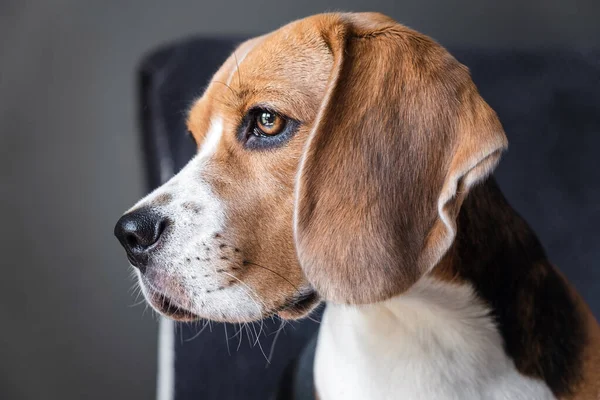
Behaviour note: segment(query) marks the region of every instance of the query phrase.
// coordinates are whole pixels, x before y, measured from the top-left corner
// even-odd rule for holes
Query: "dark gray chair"
[[[471,69],[474,80],[483,96],[498,113],[510,140],[510,149],[501,162],[496,177],[507,198],[535,229],[554,263],[561,269],[587,301],[596,316],[600,316],[600,157],[596,154],[600,149],[600,52],[558,51],[456,50],[452,53]],[[311,398],[311,375],[312,345],[308,346],[299,363],[294,363],[307,343],[315,336],[318,325],[310,320],[291,324],[279,336],[269,364],[262,352],[268,357],[280,322],[264,321],[259,345],[252,345],[244,338],[238,349],[238,337],[225,341],[225,328],[231,337],[239,327],[231,325],[215,324],[197,336],[199,326],[176,325],[174,339],[163,346],[173,346],[175,357],[171,364],[162,367],[161,374],[173,374],[172,399],[266,399],[278,390],[280,399]],[[195,147],[186,134],[185,113],[192,101],[201,94],[210,77],[233,49],[239,38],[221,39],[198,38],[172,44],[155,51],[143,60],[139,69],[140,123],[149,189],[156,187],[181,168],[193,154]]]

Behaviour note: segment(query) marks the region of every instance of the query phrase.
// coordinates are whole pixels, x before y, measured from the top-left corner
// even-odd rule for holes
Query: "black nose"
[[[130,262],[135,266],[141,269],[145,268],[148,261],[149,253],[155,248],[168,224],[168,219],[149,209],[140,209],[123,215],[115,225],[114,233],[126,251]]]

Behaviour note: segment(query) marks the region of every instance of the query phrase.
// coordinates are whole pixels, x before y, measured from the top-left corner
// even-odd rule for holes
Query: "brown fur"
[[[571,387],[570,393],[560,398],[563,400],[600,400],[600,326],[587,305],[569,284],[571,293],[577,305],[576,313],[583,316],[584,320],[583,322],[586,329],[586,345],[582,347],[582,376],[578,383]]]
[[[351,303],[368,303],[385,299],[405,291],[436,263],[446,249],[444,242],[449,233],[439,220],[437,207],[441,192],[450,190],[452,200],[445,206],[453,219],[469,185],[446,189],[454,178],[459,183],[472,173],[471,180],[477,180],[488,174],[488,158],[505,147],[506,139],[495,114],[480,97],[466,69],[434,41],[379,15],[343,16],[325,35],[334,56],[334,68],[323,107],[305,154],[299,185],[297,221],[297,247],[302,266],[309,280],[328,300]]]

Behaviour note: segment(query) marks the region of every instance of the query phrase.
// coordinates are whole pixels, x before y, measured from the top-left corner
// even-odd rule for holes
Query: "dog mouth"
[[[152,304],[159,312],[168,317],[174,320],[184,322],[188,322],[195,321],[201,318],[201,317],[182,307],[178,305],[171,299],[165,295],[161,293],[152,290],[149,297]]]
[[[278,315],[282,318],[292,320],[303,318],[311,312],[320,301],[316,292],[312,291],[296,296],[290,300],[283,306],[273,313]],[[177,304],[169,297],[161,293],[154,292],[149,296],[152,304],[160,313],[174,320],[182,322],[191,322],[201,319],[201,317],[182,307]]]
[[[281,318],[291,320],[303,318],[309,314],[320,302],[319,295],[312,289],[305,293],[301,293],[291,299],[276,312]]]
[[[288,320],[296,320],[305,317],[312,312],[321,301],[316,291],[311,287],[302,289],[292,296],[280,306],[270,311],[266,311],[259,319],[268,318],[266,317],[277,315],[281,318]],[[180,302],[168,295],[156,289],[149,282],[144,282],[143,285],[146,289],[146,298],[153,308],[161,314],[176,321],[183,322],[192,322],[205,318],[180,305]]]

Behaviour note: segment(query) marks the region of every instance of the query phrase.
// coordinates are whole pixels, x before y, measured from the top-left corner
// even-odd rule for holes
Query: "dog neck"
[[[494,179],[490,178],[484,183],[474,188],[465,201],[457,220],[458,230],[454,245],[437,267],[433,270],[432,275],[442,281],[467,283],[474,289],[478,297],[489,308],[503,340],[504,349],[514,362],[518,370],[524,375],[543,379],[557,396],[569,394],[581,375],[582,353],[586,340],[586,326],[584,313],[580,312],[580,304],[561,275],[550,263],[540,242],[530,227],[507,202]]]
[[[384,302],[362,306],[328,305],[321,330],[315,368],[318,389],[331,393],[349,389],[359,397],[362,387],[374,394],[381,385],[397,393],[379,393],[384,397],[427,398],[412,394],[430,390],[431,398],[480,398],[481,393],[469,393],[464,379],[475,382],[488,391],[492,389],[482,382],[493,382],[499,398],[545,399],[569,394],[580,378],[582,349],[585,343],[585,321],[568,286],[558,272],[551,266],[539,241],[524,220],[509,206],[494,180],[490,179],[472,190],[464,203],[457,221],[458,230],[455,242],[439,264],[407,292]],[[358,366],[367,379],[355,376],[340,387],[323,381],[328,371],[343,371],[346,365]],[[419,386],[428,375],[435,381],[445,375],[444,384]],[[397,387],[381,382],[381,374],[395,381],[407,379]],[[336,398],[323,393],[322,398]],[[362,383],[353,387],[353,381]]]

